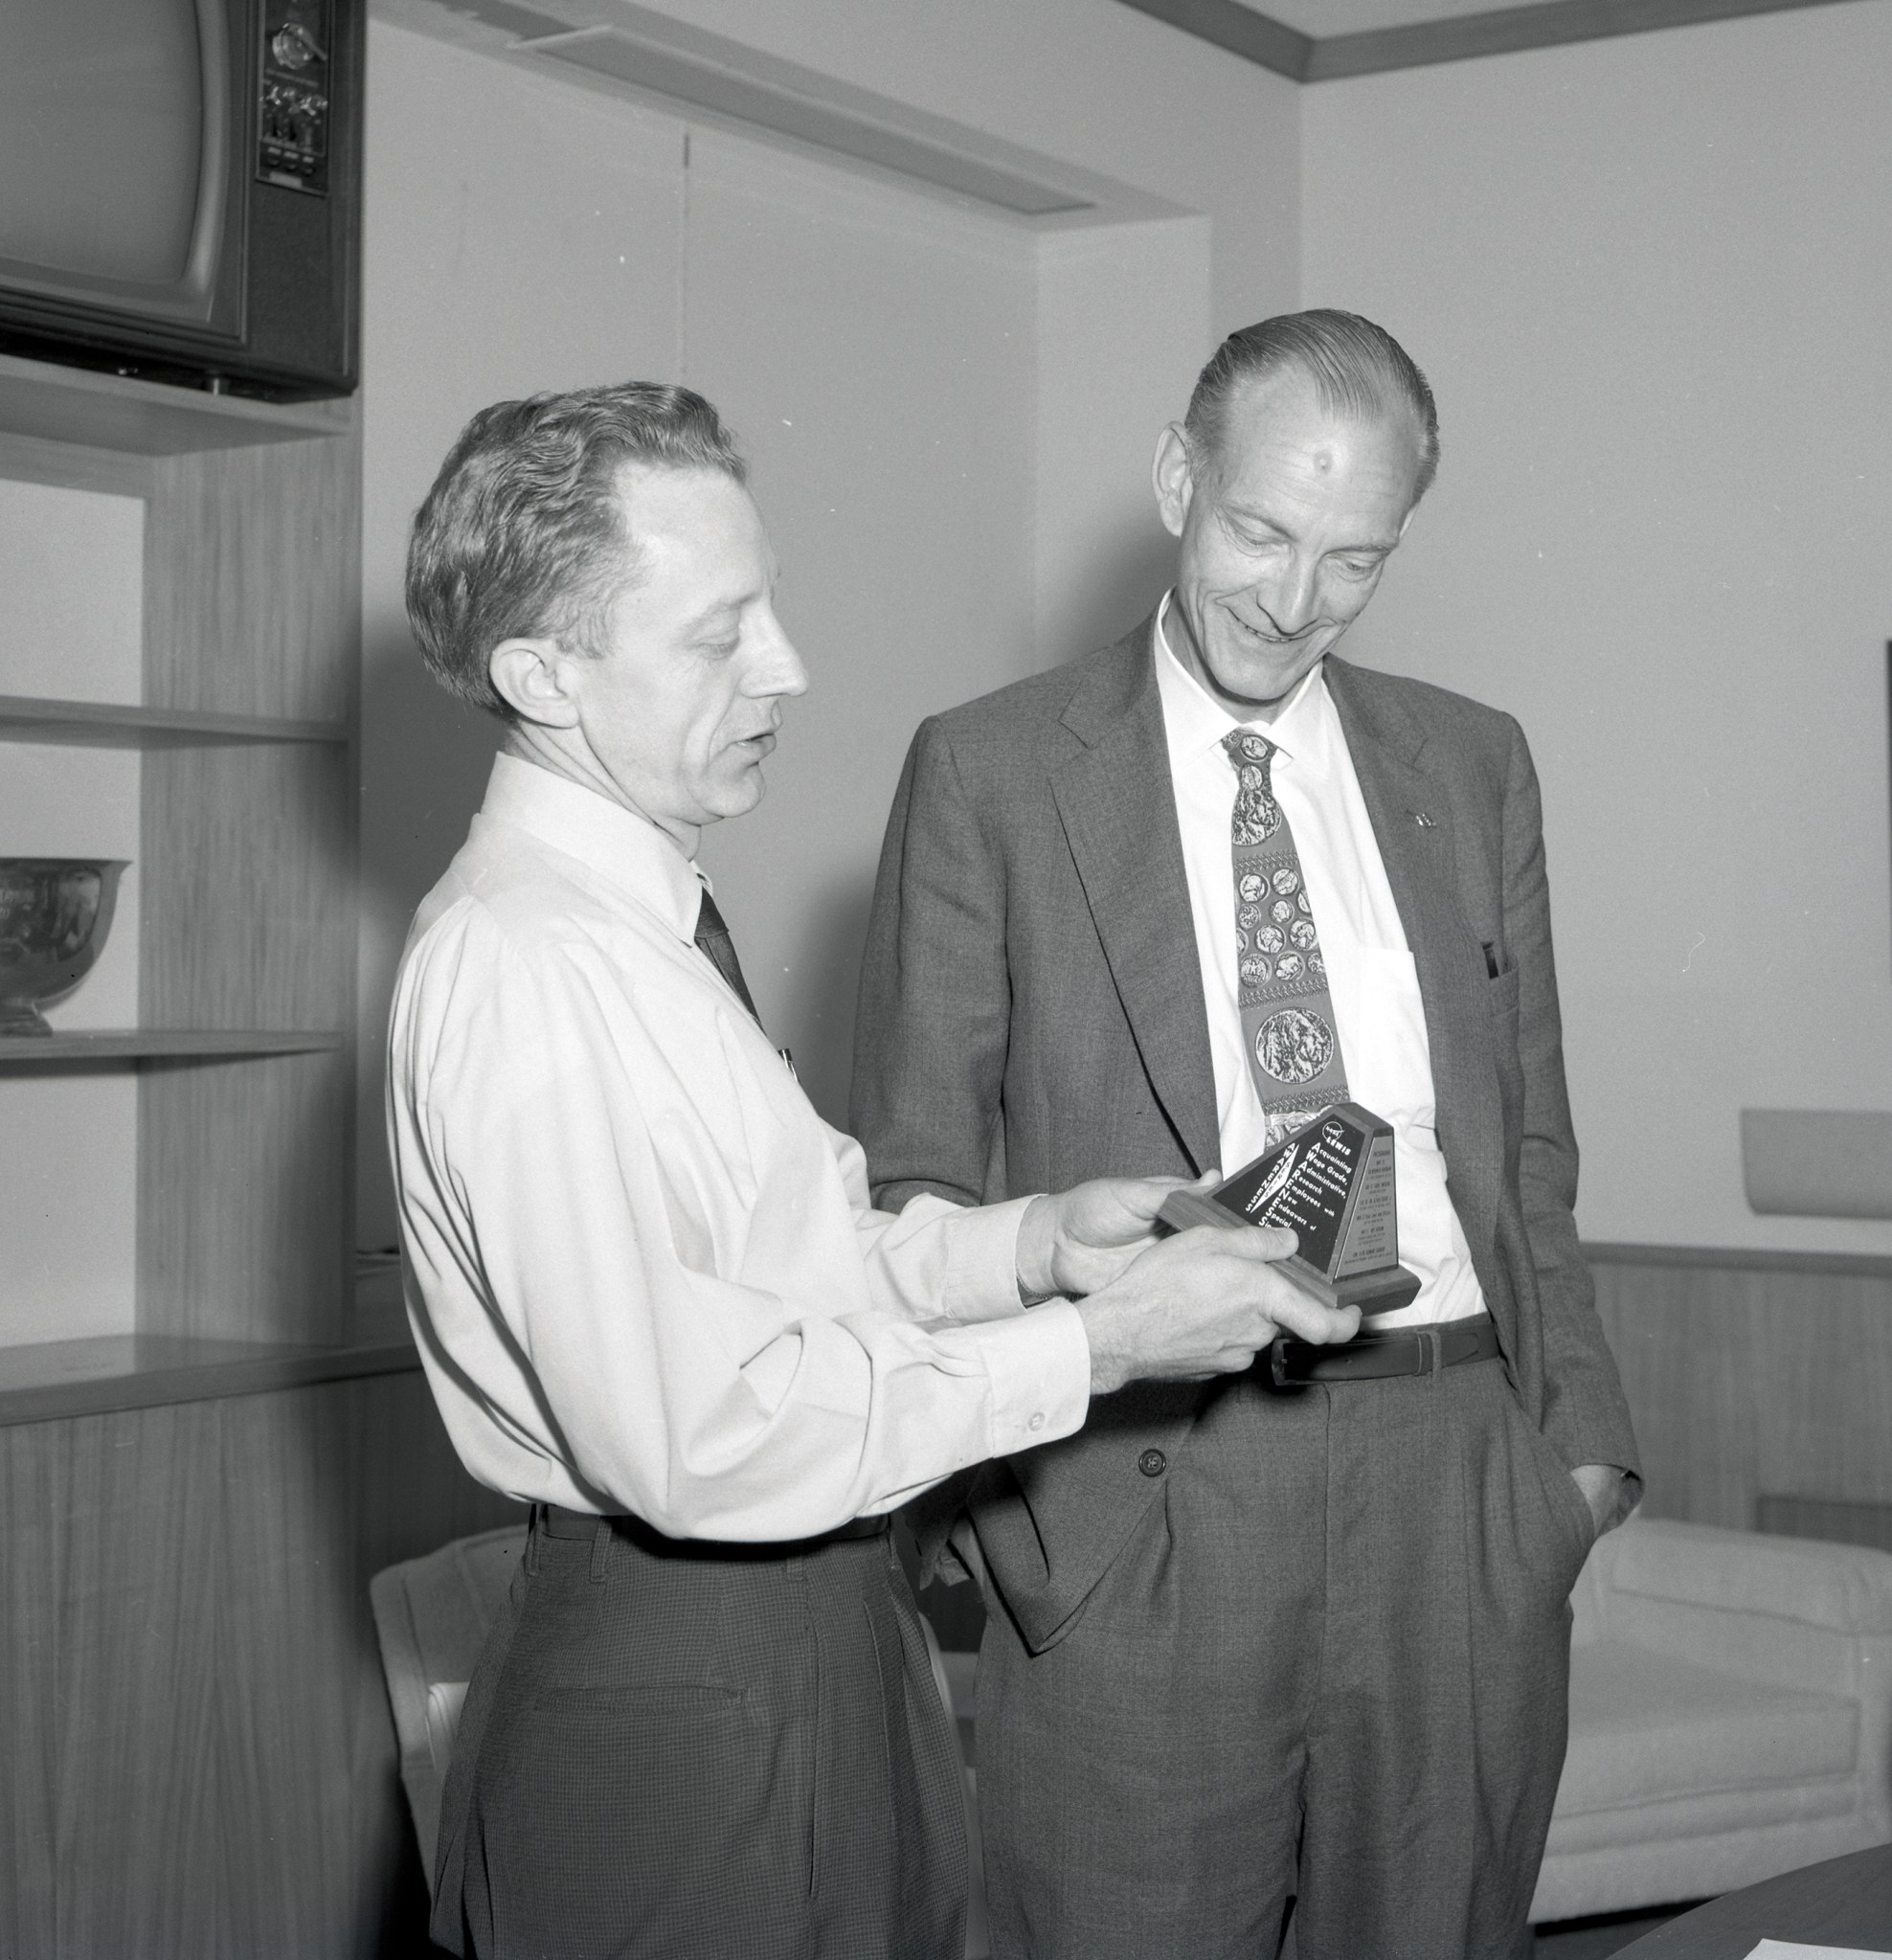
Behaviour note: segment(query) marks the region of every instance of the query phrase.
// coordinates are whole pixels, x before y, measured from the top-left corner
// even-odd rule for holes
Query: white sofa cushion
[[[1551,1833],[1552,1852],[1641,1841],[1655,1829],[1672,1836],[1782,1822],[1845,1811],[1856,1804],[1859,1707],[1853,1700],[1747,1681],[1662,1653],[1606,1638],[1574,1650],[1571,1661],[1571,1736]]]

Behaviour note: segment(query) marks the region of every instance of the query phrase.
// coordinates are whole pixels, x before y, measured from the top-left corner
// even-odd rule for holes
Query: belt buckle
[[[1270,1374],[1273,1385],[1278,1390],[1295,1385],[1286,1370],[1286,1352],[1292,1337],[1277,1334],[1269,1346]]]

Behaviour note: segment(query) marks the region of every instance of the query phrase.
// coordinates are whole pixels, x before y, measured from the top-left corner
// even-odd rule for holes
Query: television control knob
[[[291,21],[278,30],[271,39],[270,49],[274,63],[294,74],[325,58],[325,52],[301,23]]]

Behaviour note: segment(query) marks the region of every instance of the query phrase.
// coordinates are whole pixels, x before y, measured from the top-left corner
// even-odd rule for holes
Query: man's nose
[[[1317,564],[1296,559],[1289,564],[1276,581],[1260,595],[1260,601],[1279,633],[1290,636],[1299,633],[1314,621],[1318,613],[1318,570]]]
[[[806,692],[808,685],[808,675],[796,648],[777,621],[771,620],[765,641],[752,668],[747,691],[754,695],[767,697],[795,697]]]

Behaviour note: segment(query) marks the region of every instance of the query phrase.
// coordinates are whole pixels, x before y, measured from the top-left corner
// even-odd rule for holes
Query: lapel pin
[[[1430,829],[1435,827],[1434,819],[1428,813],[1414,810],[1411,814],[1416,824],[1423,829]]]

